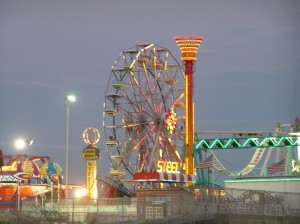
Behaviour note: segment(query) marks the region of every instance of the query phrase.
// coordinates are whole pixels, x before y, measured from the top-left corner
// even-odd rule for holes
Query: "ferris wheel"
[[[184,75],[179,64],[173,56],[166,48],[152,44],[140,44],[122,52],[112,67],[105,97],[103,117],[103,124],[105,132],[106,146],[111,165],[110,176],[115,177],[124,178],[127,174],[129,179],[134,173],[141,172],[150,172],[156,170],[158,161],[176,162],[182,165],[182,156],[181,152],[184,146],[184,125],[185,121],[184,112]]]

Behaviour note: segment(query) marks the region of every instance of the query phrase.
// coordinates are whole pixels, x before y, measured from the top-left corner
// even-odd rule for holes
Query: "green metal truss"
[[[294,147],[299,145],[298,140],[297,142],[297,137],[293,136],[261,136],[257,137],[246,137],[248,138],[242,137],[221,138],[209,139],[195,138],[195,149],[198,150],[207,150],[228,149],[234,149],[259,148],[282,147]]]
[[[195,136],[194,152],[195,164],[203,161],[203,152],[209,150],[226,150],[235,149],[266,148],[285,147],[292,148],[300,145],[300,139],[298,142],[297,136],[287,135],[278,135],[274,136],[270,133],[266,134],[254,134],[246,136],[242,136],[238,133],[234,133],[232,137],[228,138],[207,138],[199,137],[199,135]],[[207,184],[211,181],[208,179],[209,175],[208,174],[209,170],[201,169],[197,169],[196,172],[199,180],[198,184]]]

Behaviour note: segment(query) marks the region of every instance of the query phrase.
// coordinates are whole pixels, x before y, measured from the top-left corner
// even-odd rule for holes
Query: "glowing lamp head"
[[[23,139],[17,139],[15,142],[15,147],[20,150],[25,148],[26,144],[25,140]]]
[[[75,95],[66,95],[65,98],[65,100],[71,102],[75,102],[76,100],[76,99]]]
[[[74,103],[76,100],[76,96],[72,94],[65,94],[64,98],[64,102],[67,107]]]

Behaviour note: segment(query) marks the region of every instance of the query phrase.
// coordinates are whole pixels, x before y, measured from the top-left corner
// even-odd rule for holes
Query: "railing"
[[[155,223],[168,223],[195,222],[201,220],[210,220],[221,215],[243,215],[293,217],[297,216],[300,217],[300,193],[294,193],[272,192],[217,188],[211,188],[204,186],[199,188],[196,192],[195,204],[193,212],[185,213],[182,202],[176,207],[170,199],[171,195],[167,193],[157,201],[157,196],[148,196],[147,201],[137,202],[137,198],[115,198],[109,199],[103,198],[95,199],[77,198],[63,199],[39,197],[29,197],[21,201],[19,212],[17,208],[3,208],[4,202],[0,201],[1,208],[0,213],[0,223],[85,223],[151,223],[155,218]],[[144,214],[148,212],[148,216],[143,221],[138,218],[140,213]]]
[[[216,188],[203,186],[199,188],[196,192],[196,209],[197,205],[204,206],[209,210],[213,210],[212,212],[215,214],[241,214],[264,215],[298,216],[300,216],[300,193],[275,192],[258,190],[252,190],[221,188]]]

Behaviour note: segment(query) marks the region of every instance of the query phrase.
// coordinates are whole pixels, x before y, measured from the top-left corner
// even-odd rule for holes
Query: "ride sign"
[[[157,172],[162,172],[178,174],[181,172],[177,169],[179,168],[178,166],[178,162],[166,161],[159,160],[157,163]]]

